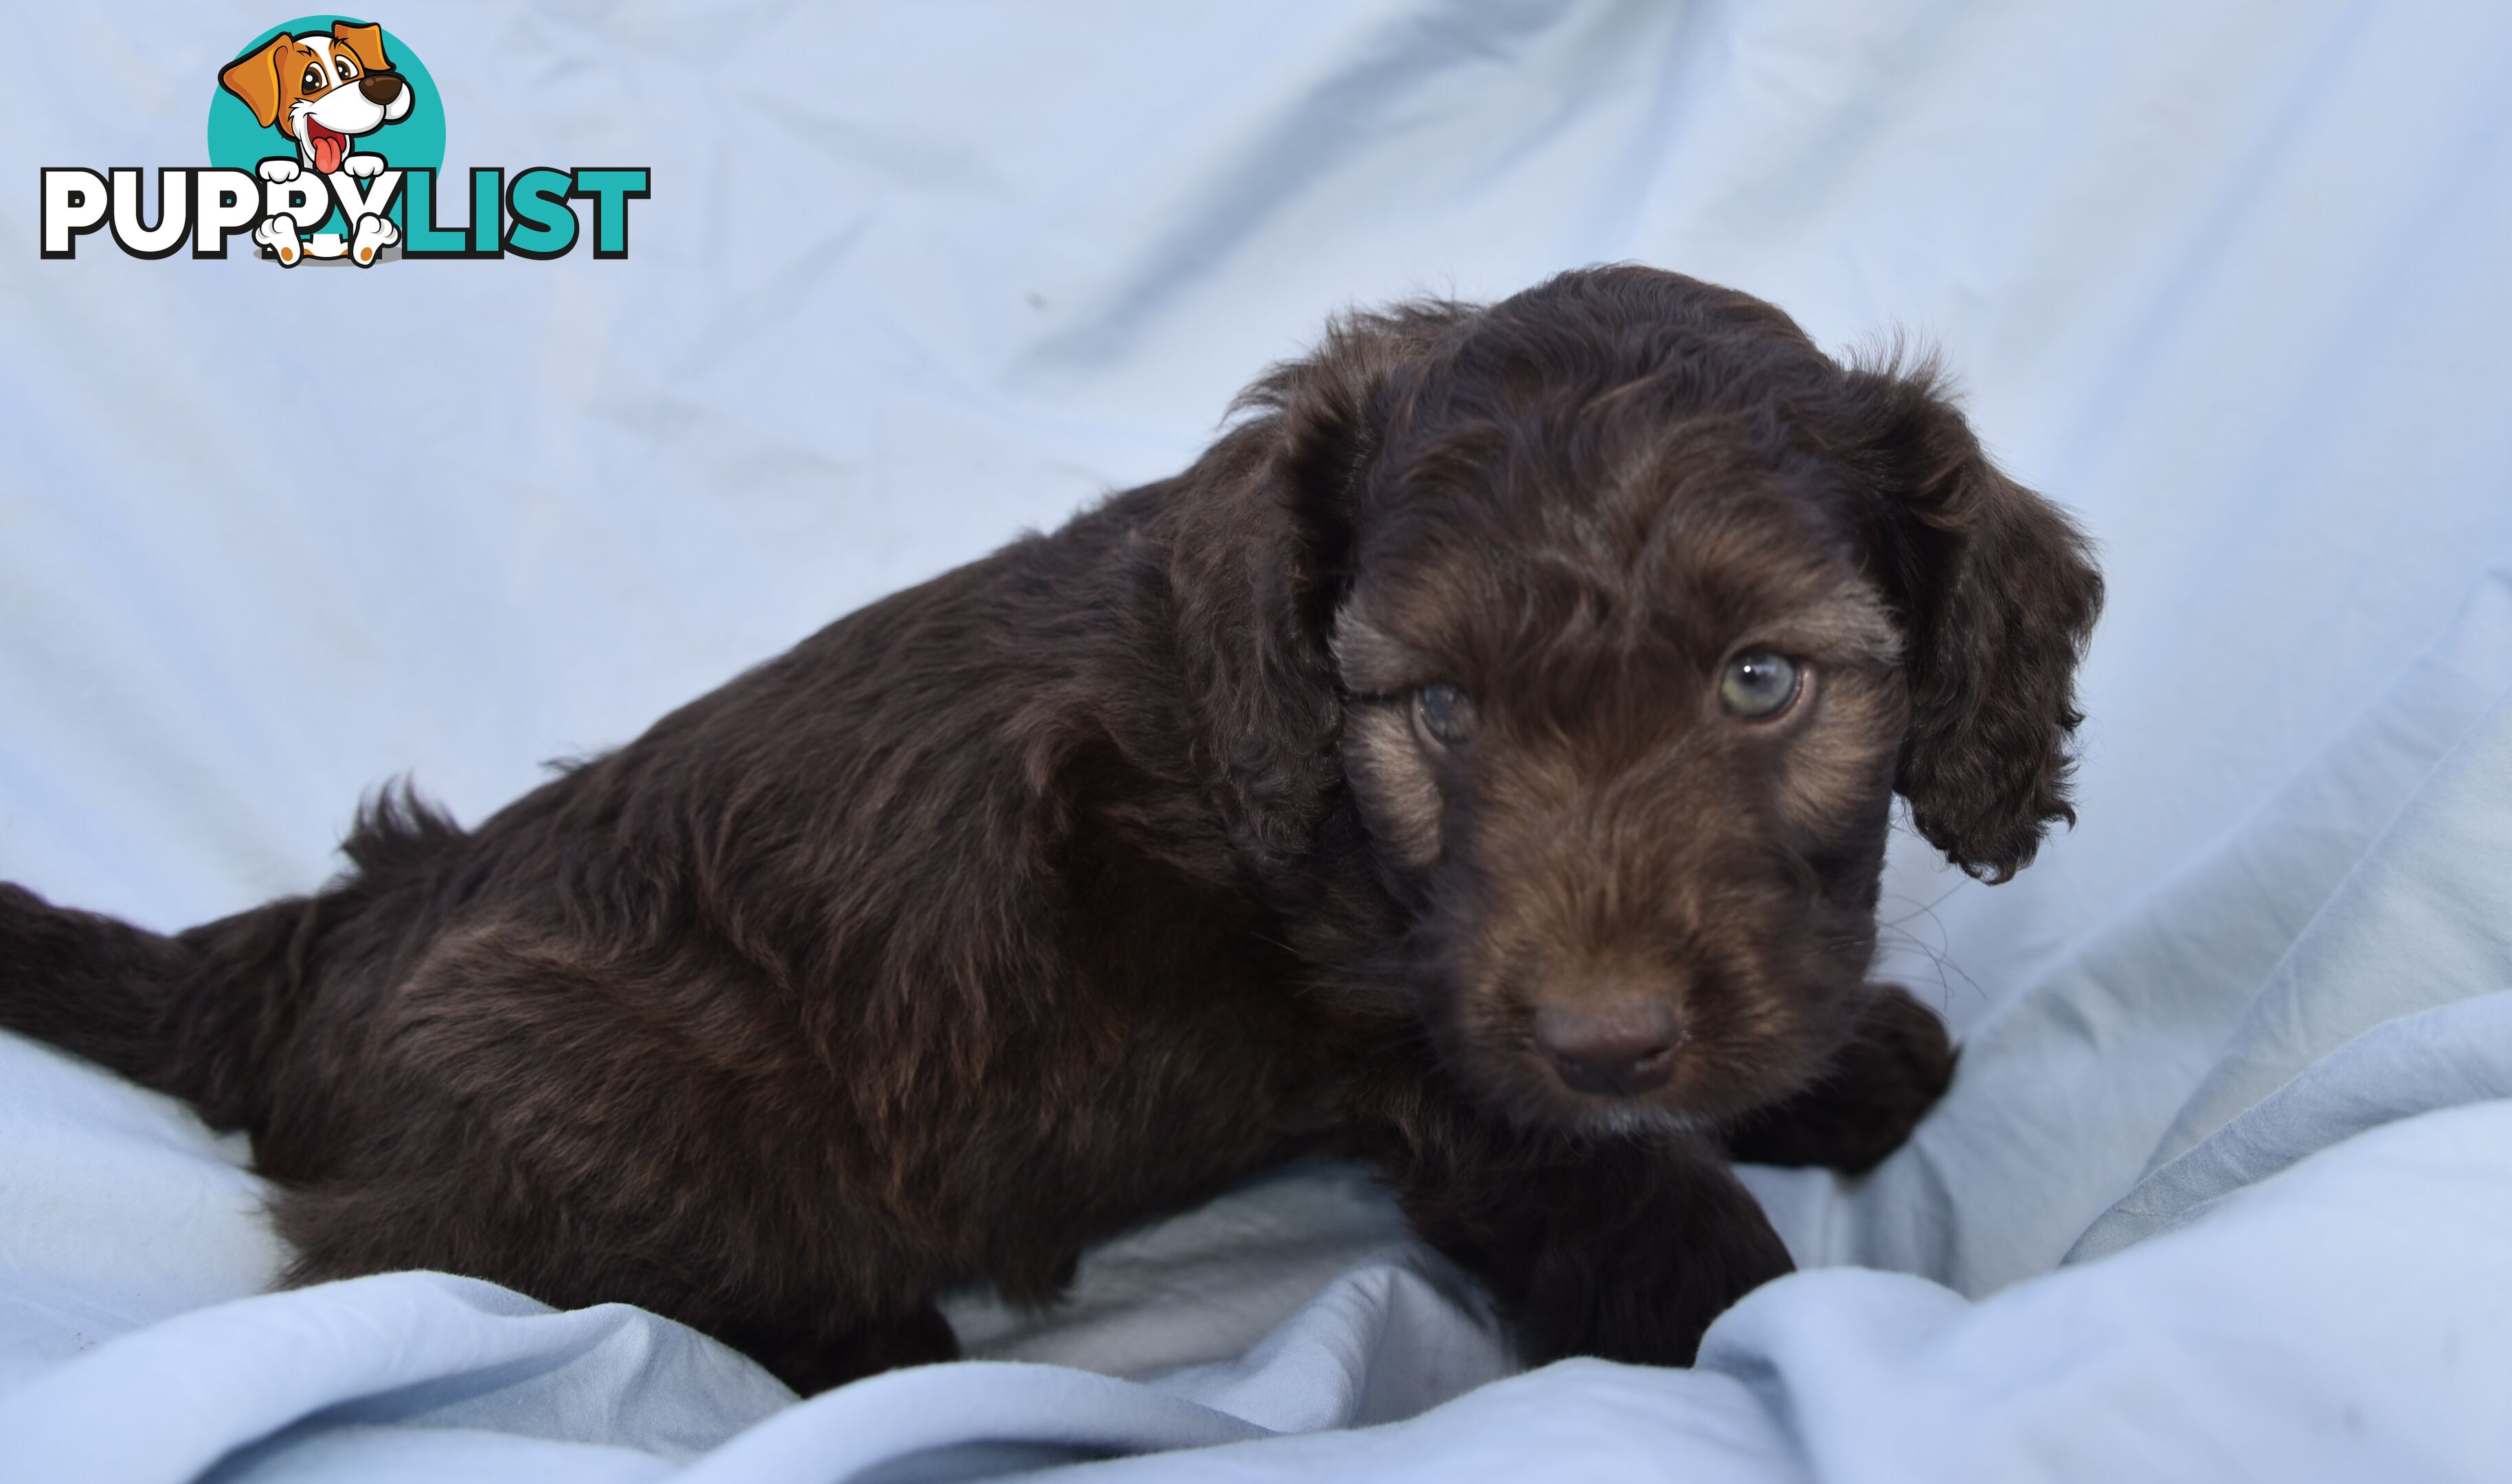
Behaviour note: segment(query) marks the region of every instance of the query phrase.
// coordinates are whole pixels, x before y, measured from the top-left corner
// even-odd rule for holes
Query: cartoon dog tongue
[[[306,122],[309,144],[313,152],[316,169],[319,174],[329,175],[337,171],[348,148],[348,137],[308,118]]]

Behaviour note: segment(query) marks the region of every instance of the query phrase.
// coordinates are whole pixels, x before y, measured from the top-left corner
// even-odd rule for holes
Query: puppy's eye
[[[300,88],[305,91],[317,91],[327,86],[328,82],[319,64],[309,63],[300,81]]]
[[[1442,746],[1459,746],[1471,738],[1476,718],[1474,704],[1456,684],[1442,683],[1427,686],[1416,693],[1414,710],[1418,725],[1429,738]]]
[[[1791,660],[1776,653],[1762,652],[1737,656],[1728,662],[1720,683],[1720,701],[1731,714],[1747,720],[1770,722],[1788,710],[1802,690],[1802,670]]]
[[[335,58],[334,66],[337,77],[344,82],[351,80],[357,75],[354,63],[346,57]]]

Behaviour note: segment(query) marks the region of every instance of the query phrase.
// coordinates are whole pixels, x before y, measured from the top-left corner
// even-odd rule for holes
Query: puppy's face
[[[1782,1096],[1814,1075],[1850,1025],[1874,942],[1874,897],[1907,712],[1899,625],[1862,565],[1845,472],[1763,444],[1730,418],[1629,429],[1598,418],[1437,430],[1396,452],[1359,531],[1358,574],[1337,613],[1332,647],[1349,699],[1342,747],[1346,775],[1394,891],[1416,922],[1413,956],[1429,1021],[1453,1071],[1488,1099],[1523,1118],[1597,1129],[1707,1124]]]
[[[1198,648],[1223,823],[1250,868],[1302,907],[1319,956],[1372,995],[1403,978],[1453,1073],[1486,1102],[1526,1121],[1599,1131],[1707,1125],[1788,1095],[1818,1076],[1856,1024],[1894,796],[1919,834],[1975,876],[2000,881],[2030,861],[2049,823],[2068,819],[2074,672],[2102,596],[2085,542],[2058,509],[1998,472],[1929,371],[1841,366],[1769,303],[1668,272],[1619,264],[1568,273],[1488,307],[1431,300],[1339,321],[1313,356],[1276,368],[1241,402],[1263,414],[1214,451],[1218,488],[1173,582],[1201,601],[1182,612]],[[1320,865],[1375,874],[1347,897],[1311,890]],[[1351,919],[1317,907],[1365,902]]]
[[[297,141],[301,160],[326,175],[338,171],[355,138],[407,116],[412,104],[412,91],[393,68],[378,26],[337,22],[329,33],[278,34],[256,51],[235,60],[221,72],[221,85],[253,108],[258,121]]]
[[[2028,865],[2050,821],[2066,819],[2077,662],[2103,594],[2082,538],[2054,506],[1996,471],[1929,371],[1843,367],[1759,298],[1635,265],[1567,273],[1491,307],[1426,301],[1338,323],[1315,356],[1279,368],[1247,396],[1262,410],[1246,503],[1218,506],[1210,550],[1249,550],[1251,568],[1203,572],[1194,589],[1264,599],[1253,648],[1218,645],[1210,696],[1234,836],[1262,867],[1308,869],[1280,843],[1349,801],[1391,917],[1353,937],[1356,981],[1382,986],[1399,968],[1452,1074],[1519,1121],[1601,1131],[1712,1125],[1811,1083],[1858,1021],[1894,795],[1926,840],[1988,882]],[[1328,715],[1331,782],[1300,743]]]

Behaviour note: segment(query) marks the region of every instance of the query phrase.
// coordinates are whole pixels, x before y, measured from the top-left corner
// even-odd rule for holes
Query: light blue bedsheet
[[[1301,1166],[1093,1254],[1071,1308],[1043,1317],[955,1295],[973,1362],[883,1377],[802,1404],[739,1355],[633,1308],[556,1313],[476,1280],[400,1273],[285,1294],[243,1144],[87,1066],[0,1035],[0,1479],[941,1479],[1046,1466],[1158,1478],[2502,1479],[2512,1462],[2512,12],[2476,4],[1732,4],[922,7],[406,4],[374,18],[425,56],[447,110],[449,165],[647,165],[629,258],[327,267],[126,257],[93,238],[66,263],[35,258],[37,167],[196,163],[216,66],[281,14],[141,0],[30,10],[1,52],[0,341],[0,879],[170,928],[317,882],[358,792],[404,768],[468,820],[851,606],[1191,457],[1236,388],[1342,305],[1423,292],[1493,296],[1573,264],[1634,257],[1760,292],[1844,350],[1906,332],[1943,347],[1999,457],[2075,510],[2101,545],[2112,600],[2086,672],[2082,823],[2011,886],[1980,888],[1900,840],[1887,883],[1893,971],[1945,1010],[1967,1042],[1957,1086],[1908,1148],[1869,1178],[1748,1173],[1805,1268],[1723,1317],[1690,1373],[1576,1362],[1514,1376],[1468,1284],[1417,1249],[1362,1176]]]

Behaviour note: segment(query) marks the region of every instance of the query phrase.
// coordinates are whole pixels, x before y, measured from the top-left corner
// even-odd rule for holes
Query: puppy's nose
[[[405,84],[399,75],[388,73],[373,73],[362,78],[359,83],[359,91],[369,101],[380,105],[389,105],[400,94]]]
[[[1673,1006],[1656,996],[1632,996],[1598,1005],[1546,1006],[1535,1016],[1535,1038],[1565,1084],[1580,1092],[1608,1095],[1637,1095],[1664,1086],[1673,1074],[1674,1052],[1686,1035],[1682,1018]]]

